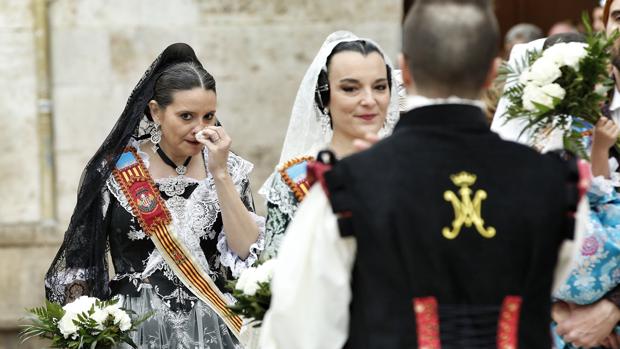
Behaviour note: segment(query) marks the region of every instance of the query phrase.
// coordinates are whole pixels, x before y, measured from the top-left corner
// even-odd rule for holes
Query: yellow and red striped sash
[[[144,232],[150,237],[168,265],[183,284],[222,318],[224,322],[237,338],[239,335],[243,320],[238,316],[231,313],[224,296],[209,276],[199,266],[195,258],[183,244],[174,230],[170,214],[158,190],[140,158],[134,148],[128,147],[118,160],[113,173],[116,180],[120,185],[124,194],[130,203],[132,210]]]

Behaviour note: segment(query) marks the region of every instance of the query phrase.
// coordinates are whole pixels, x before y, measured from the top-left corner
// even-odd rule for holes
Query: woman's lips
[[[367,121],[369,121],[373,119],[378,115],[376,114],[362,114],[360,115],[355,115],[355,117],[357,117]]]

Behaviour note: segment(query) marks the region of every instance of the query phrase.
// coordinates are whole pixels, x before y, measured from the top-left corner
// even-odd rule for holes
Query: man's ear
[[[491,88],[497,76],[500,67],[502,63],[502,59],[500,57],[496,57],[492,62],[483,85],[483,89],[486,89]]]
[[[160,115],[159,115],[161,110],[158,104],[155,100],[150,100],[148,104],[148,107],[152,118],[154,122],[158,123],[156,124],[161,124]]]
[[[398,60],[399,68],[400,68],[403,80],[403,83],[407,89],[411,88],[413,84],[413,80],[411,74],[407,61],[407,60],[403,53],[398,54]]]

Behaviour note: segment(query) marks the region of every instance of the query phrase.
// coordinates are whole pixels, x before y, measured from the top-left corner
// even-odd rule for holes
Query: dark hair
[[[545,40],[543,46],[543,50],[544,50],[558,43],[566,43],[575,42],[586,43],[587,41],[586,36],[580,33],[576,33],[570,32],[572,33],[561,33],[550,36]]]
[[[189,90],[198,87],[216,92],[216,82],[212,75],[199,65],[192,62],[185,62],[172,65],[163,71],[156,81],[154,87],[153,98],[161,108],[165,108],[173,102],[173,94],[178,91]],[[147,106],[146,112],[150,119],[150,113]]]
[[[365,40],[356,40],[354,41],[341,42],[335,46],[326,60],[326,70],[322,69],[319,73],[315,94],[315,101],[321,112],[323,112],[324,108],[329,104],[330,96],[328,74],[330,64],[333,56],[341,52],[348,51],[358,52],[364,56],[366,56],[371,53],[376,52],[385,60],[384,56],[377,46],[372,43]],[[391,71],[390,66],[386,64],[388,85],[390,92],[392,87],[391,76]]]
[[[412,76],[419,91],[430,90],[441,96],[454,95],[464,97],[471,97],[479,93],[486,79],[492,63],[498,52],[499,28],[489,0],[418,0],[409,12],[404,24],[403,39],[403,52]]]

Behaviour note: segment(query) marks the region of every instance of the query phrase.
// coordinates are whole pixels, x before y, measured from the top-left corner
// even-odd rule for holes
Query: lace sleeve
[[[233,178],[240,194],[240,198],[257,225],[259,230],[258,239],[249,247],[249,254],[247,258],[241,259],[233,250],[229,248],[226,238],[226,233],[223,227],[218,237],[217,245],[217,249],[220,255],[219,258],[222,265],[230,269],[233,277],[236,278],[240,276],[241,272],[254,264],[265,247],[265,218],[256,214],[248,177],[249,171],[244,173],[237,178]]]
[[[226,233],[223,228],[218,237],[217,249],[220,254],[220,261],[222,265],[230,269],[234,278],[238,278],[242,271],[252,266],[257,261],[259,256],[265,245],[265,221],[264,217],[258,216],[253,212],[249,212],[258,226],[259,230],[259,234],[256,242],[251,245],[249,249],[249,254],[247,258],[242,259],[228,246],[226,238]]]

